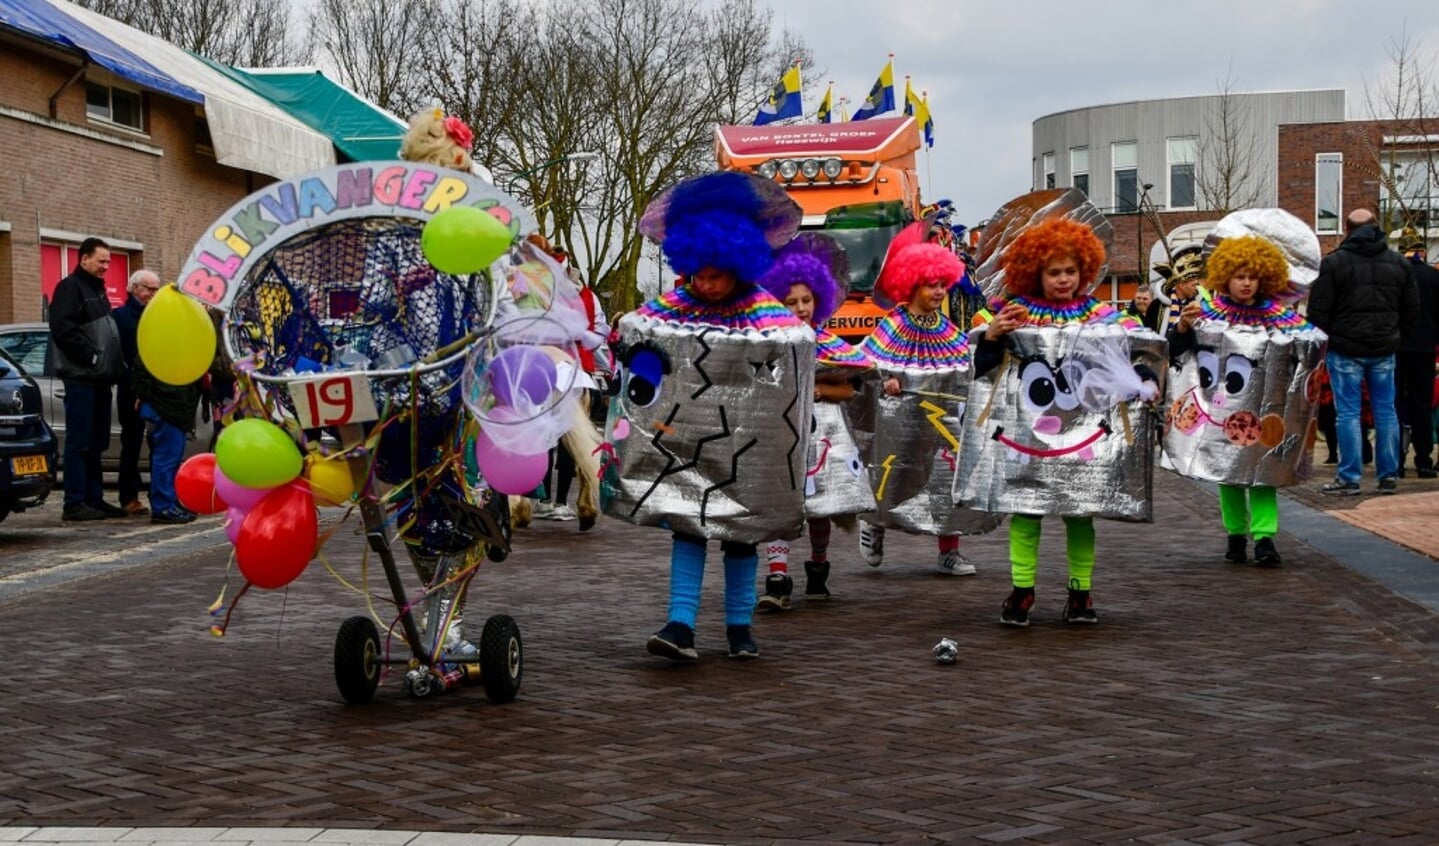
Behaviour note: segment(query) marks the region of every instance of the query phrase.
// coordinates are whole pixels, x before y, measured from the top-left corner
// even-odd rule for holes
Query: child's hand
[[[1190,331],[1195,321],[1198,320],[1202,312],[1202,307],[1199,301],[1195,299],[1186,304],[1181,312],[1177,327],[1180,332],[1186,332]]]
[[[1012,302],[1004,306],[991,322],[985,334],[987,338],[999,338],[1026,324],[1028,320],[1028,310],[1022,303]]]
[[[886,395],[893,396],[898,396],[901,392],[901,386],[899,380],[895,377],[891,377],[882,382],[882,389]]]

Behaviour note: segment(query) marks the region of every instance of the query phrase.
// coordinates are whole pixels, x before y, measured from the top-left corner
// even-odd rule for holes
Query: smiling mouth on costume
[[[1069,446],[1053,448],[1042,448],[1023,445],[1003,434],[1003,427],[997,427],[992,437],[1023,457],[1023,463],[1028,463],[1028,457],[1052,458],[1066,456],[1078,453],[1079,459],[1088,461],[1095,457],[1091,446],[1112,432],[1107,421],[1101,421],[1092,434],[1076,443]]]

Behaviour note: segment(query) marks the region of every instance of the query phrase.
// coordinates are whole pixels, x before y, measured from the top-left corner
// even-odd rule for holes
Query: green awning
[[[408,126],[405,122],[327,77],[320,70],[311,68],[292,68],[243,70],[211,62],[216,66],[313,129],[328,136],[344,159],[350,161],[396,160],[401,139]]]

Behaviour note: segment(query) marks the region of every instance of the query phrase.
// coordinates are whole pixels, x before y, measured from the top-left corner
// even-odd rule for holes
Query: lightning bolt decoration
[[[927,419],[950,445],[951,449],[957,453],[960,449],[958,438],[943,425],[942,420],[946,412],[944,408],[933,403],[928,400],[924,400],[919,403],[920,408],[928,412]]]
[[[877,500],[882,500],[884,496],[884,491],[894,462],[897,456],[890,453],[880,465],[884,471],[879,484],[876,489],[875,494]]]

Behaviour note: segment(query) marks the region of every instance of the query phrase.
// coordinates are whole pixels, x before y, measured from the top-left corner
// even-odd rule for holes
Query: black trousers
[[[1414,465],[1416,469],[1433,468],[1434,429],[1432,415],[1432,405],[1435,376],[1435,362],[1433,353],[1400,351],[1396,356],[1396,405],[1401,424],[1410,429],[1410,441],[1414,450]],[[1404,466],[1406,456],[1400,455],[1400,468]]]
[[[119,500],[121,505],[137,500],[142,488],[139,461],[146,434],[146,426],[136,407],[136,400],[128,385],[122,382],[116,389],[116,411],[121,430],[118,481]]]

